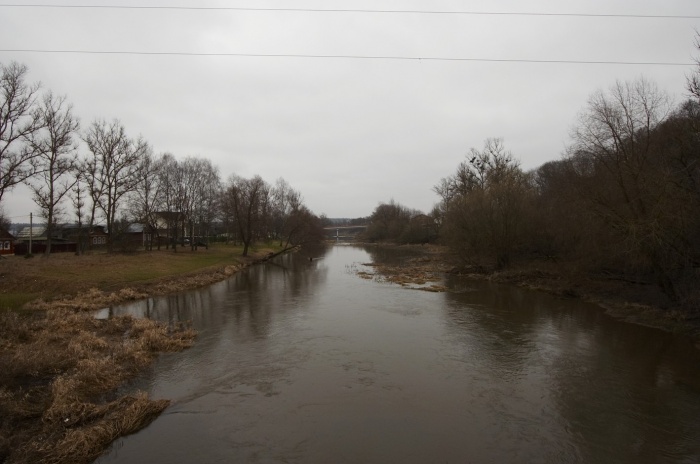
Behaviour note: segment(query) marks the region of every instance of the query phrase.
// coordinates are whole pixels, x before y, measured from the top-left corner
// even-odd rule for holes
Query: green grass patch
[[[2,293],[0,296],[0,311],[18,310],[26,303],[35,299],[41,295],[34,293]]]
[[[174,277],[194,275],[211,270],[219,270],[227,266],[238,264],[247,259],[242,257],[242,246],[235,246],[228,244],[219,243],[211,245],[208,249],[200,247],[195,252],[188,247],[178,247],[177,252],[165,249],[124,254],[92,253],[82,256],[66,253],[53,254],[49,257],[39,256],[29,260],[14,256],[0,262],[0,274],[4,287],[11,292],[0,294],[0,309],[16,309],[37,298],[52,299],[61,296],[78,295],[94,288],[111,292],[122,288],[156,284],[162,279]],[[250,253],[257,251],[261,255],[281,250],[275,243],[265,244],[260,242]]]

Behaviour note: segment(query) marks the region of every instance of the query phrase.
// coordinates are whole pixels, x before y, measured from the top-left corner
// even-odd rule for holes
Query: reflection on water
[[[615,322],[590,305],[485,282],[472,282],[449,276],[447,293],[412,292],[394,285],[359,279],[346,267],[371,261],[367,251],[350,247],[333,247],[320,260],[292,254],[250,269],[205,290],[149,300],[113,309],[114,314],[128,313],[167,321],[190,320],[201,333],[194,348],[181,353],[165,355],[136,385],[157,397],[173,398],[173,405],[147,429],[119,441],[100,463],[143,462],[278,462],[282,463],[431,462],[565,462],[674,463],[697,462],[700,457],[700,354],[688,340],[652,329]],[[401,251],[372,250],[371,260],[401,260]]]

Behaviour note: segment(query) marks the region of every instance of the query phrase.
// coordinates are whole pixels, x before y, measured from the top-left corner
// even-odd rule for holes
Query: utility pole
[[[31,255],[32,253],[32,248],[33,228],[33,213],[30,212],[30,222],[29,241],[29,245],[28,254]]]

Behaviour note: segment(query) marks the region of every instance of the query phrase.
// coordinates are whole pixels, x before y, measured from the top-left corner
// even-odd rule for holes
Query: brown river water
[[[98,463],[654,463],[700,463],[700,351],[690,340],[658,330],[615,321],[593,305],[512,287],[448,277],[448,292],[432,293],[405,289],[395,284],[359,278],[354,271],[365,269],[362,262],[400,260],[407,251],[382,251],[337,245],[313,260],[297,252],[249,269],[204,290],[154,299],[111,309],[112,314],[132,313],[166,321],[191,320],[200,334],[194,347],[181,353],[162,355],[150,371],[128,388],[146,390],[153,398],[170,398],[173,404],[152,424],[136,434],[120,439]]]

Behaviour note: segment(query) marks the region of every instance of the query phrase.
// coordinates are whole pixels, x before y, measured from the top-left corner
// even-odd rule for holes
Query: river
[[[131,313],[167,321],[191,320],[199,333],[195,347],[180,353],[163,355],[131,388],[146,390],[153,398],[171,398],[173,404],[152,424],[136,434],[118,440],[99,463],[677,463],[700,462],[700,351],[688,339],[650,328],[622,323],[604,315],[597,306],[497,284],[447,277],[448,292],[436,293],[408,290],[394,284],[359,278],[355,272],[368,262],[401,259],[400,253],[336,245],[312,261],[302,254],[290,254],[249,269],[204,290],[153,299],[112,309],[113,314]]]

